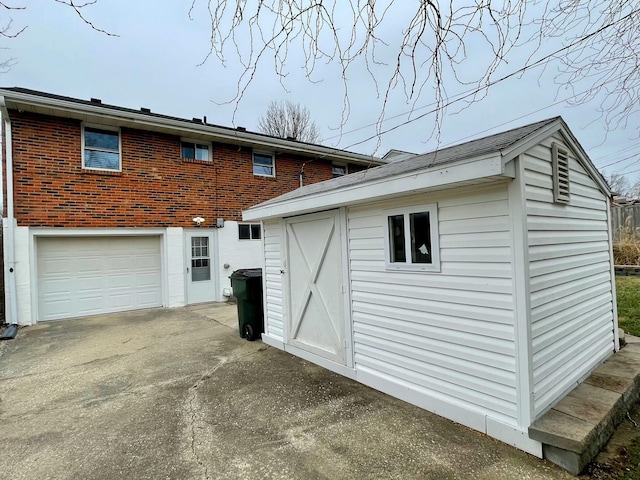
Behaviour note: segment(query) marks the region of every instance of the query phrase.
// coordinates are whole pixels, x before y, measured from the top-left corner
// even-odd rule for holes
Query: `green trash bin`
[[[237,302],[237,308],[240,336],[250,341],[259,338],[264,329],[263,312],[262,283],[262,269],[258,268],[251,269],[240,269],[233,272],[230,277],[233,294]]]

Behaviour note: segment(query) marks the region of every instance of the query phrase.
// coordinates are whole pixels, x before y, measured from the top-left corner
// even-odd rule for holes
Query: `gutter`
[[[11,339],[16,336],[18,327],[17,297],[15,263],[15,225],[14,208],[13,185],[12,129],[12,126],[6,105],[4,96],[0,96],[0,111],[5,128],[5,134],[6,174],[7,196],[7,225],[4,249],[5,279],[8,279],[8,294],[4,297],[9,300],[10,314],[6,323],[10,324],[8,328],[0,335],[0,340]]]
[[[103,104],[89,105],[61,99],[40,97],[36,95],[0,89],[0,95],[3,99],[0,109],[4,113],[9,108],[20,109],[20,104],[27,105],[37,108],[47,108],[67,112],[71,118],[82,119],[91,122],[86,117],[92,115],[119,123],[127,122],[134,128],[144,126],[198,134],[215,137],[217,141],[225,143],[238,144],[321,158],[332,159],[366,165],[372,164],[379,165],[387,162],[374,156],[350,152],[335,148],[278,138],[226,127],[193,122],[188,120],[160,115],[151,115],[141,112],[115,109]]]

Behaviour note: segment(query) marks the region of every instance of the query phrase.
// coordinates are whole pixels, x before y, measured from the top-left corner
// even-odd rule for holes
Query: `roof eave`
[[[452,187],[508,180],[513,177],[509,174],[505,173],[500,155],[494,155],[441,165],[386,178],[302,197],[276,202],[271,201],[260,204],[243,211],[243,220],[248,221],[266,220],[301,214],[355,204],[372,202],[395,196],[423,193]]]
[[[193,136],[206,137],[211,141],[271,150],[317,158],[367,165],[380,165],[388,162],[377,157],[296,141],[261,135],[254,133],[206,124],[195,123],[185,119],[176,119],[152,116],[143,112],[117,110],[101,104],[84,104],[71,101],[0,89],[0,96],[4,97],[8,109],[22,110],[54,116],[73,118],[91,123],[110,124],[146,130],[159,131],[180,136]]]

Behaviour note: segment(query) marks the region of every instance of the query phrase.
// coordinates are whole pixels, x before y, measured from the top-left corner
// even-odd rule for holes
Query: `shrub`
[[[615,265],[640,265],[640,228],[632,228],[632,217],[630,216],[625,219],[624,225],[621,225],[614,234],[613,252],[614,258]]]

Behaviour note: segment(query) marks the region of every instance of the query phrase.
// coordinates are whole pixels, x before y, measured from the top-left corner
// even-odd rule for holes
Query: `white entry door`
[[[187,231],[185,241],[187,292],[187,303],[191,304],[215,301],[217,297],[216,272],[215,265],[215,233],[213,230],[201,229]]]
[[[288,257],[287,265],[289,294],[288,343],[302,349],[341,364],[346,364],[345,343],[346,322],[343,301],[343,259],[341,243],[339,211],[336,210],[292,218],[286,221],[286,234]]]

